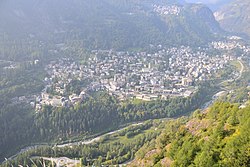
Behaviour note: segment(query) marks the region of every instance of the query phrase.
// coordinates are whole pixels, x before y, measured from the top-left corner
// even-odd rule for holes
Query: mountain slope
[[[214,11],[216,11],[222,7],[224,5],[232,1],[233,0],[186,0],[186,2],[193,3],[201,3],[205,4],[211,9]]]
[[[233,0],[232,2],[226,5],[216,12],[215,11],[215,15],[218,22],[219,20],[221,27],[228,31],[234,32],[248,34],[246,35],[250,36],[250,5],[249,0]]]
[[[129,48],[144,47],[150,44],[166,44],[177,45],[181,44],[192,45],[201,44],[213,39],[216,37],[215,33],[221,32],[220,28],[209,9],[203,5],[187,4],[182,1],[170,0],[152,1],[146,0],[142,1],[122,0],[117,1],[111,0],[88,0],[84,1],[78,0],[42,0],[27,0],[24,2],[20,0],[5,0],[0,3],[0,21],[6,23],[0,25],[0,32],[6,32],[12,36],[24,37],[28,35],[36,36],[41,39],[47,40],[47,39],[60,41],[71,40],[82,40],[87,48],[95,49],[100,48],[109,48],[124,49]],[[167,14],[164,14],[164,10],[171,11]],[[162,11],[156,11],[155,5]],[[170,12],[176,10],[181,10],[177,13]]]
[[[174,121],[168,123],[165,131],[157,138],[155,142],[147,143],[140,151],[136,153],[136,159],[128,166],[177,166],[203,167],[220,166],[224,167],[233,166],[238,167],[242,166],[249,167],[250,163],[250,132],[249,128],[250,124],[250,106],[240,110],[238,105],[224,102],[214,104],[206,113],[201,113],[197,110],[193,115],[193,117],[187,120],[181,119]]]

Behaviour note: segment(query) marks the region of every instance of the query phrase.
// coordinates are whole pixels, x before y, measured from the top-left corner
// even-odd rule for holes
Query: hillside
[[[203,44],[215,38],[218,33],[222,32],[218,24],[215,20],[210,10],[205,6],[198,4],[187,4],[182,1],[171,0],[151,1],[147,0],[143,1],[119,0],[121,1],[107,0],[88,0],[84,1],[76,0],[52,0],[27,0],[24,2],[21,0],[0,1],[0,21],[6,23],[0,25],[0,34],[4,33],[14,38],[18,37],[23,38],[29,37],[58,43],[73,40],[81,40],[86,48],[93,49],[101,48],[106,49],[113,48],[117,49],[136,48],[144,47],[150,44],[156,44],[177,45],[181,44],[192,45]]]
[[[193,3],[202,3],[207,5],[212,11],[216,11],[222,7],[223,5],[227,4],[233,0],[215,0],[217,1],[213,0],[186,0],[186,2]]]
[[[228,31],[233,32],[250,35],[250,4],[248,0],[234,0],[230,3],[225,5],[215,13],[216,18],[219,22],[222,27],[223,28]]]
[[[240,110],[238,105],[224,102],[216,102],[206,113],[198,111],[194,112],[193,117],[187,120],[179,119],[179,120],[168,123],[163,133],[153,142],[146,143],[136,154],[136,159],[128,166],[177,166],[203,167],[220,166],[224,167],[233,166],[238,167],[242,166],[246,167],[250,167],[250,132],[249,128],[250,124],[250,106]]]

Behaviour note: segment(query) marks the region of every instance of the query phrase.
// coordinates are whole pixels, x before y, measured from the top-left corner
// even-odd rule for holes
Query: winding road
[[[120,129],[116,130],[103,134],[91,139],[75,142],[71,142],[64,144],[55,145],[54,147],[58,147],[61,148],[74,146],[79,145],[86,145],[91,144],[98,141],[103,137],[107,135],[111,135],[115,133],[119,132],[129,127],[130,126],[137,126],[142,124],[144,123],[134,123]],[[39,145],[29,146],[24,148],[19,151],[19,152],[5,160],[4,162],[11,160],[15,158],[21,154],[33,149],[44,146],[50,146],[53,144],[37,144]],[[205,103],[201,108],[203,110],[207,108],[212,104],[220,97],[229,91],[230,90],[226,90],[226,91],[217,92],[210,101]],[[226,82],[232,82],[240,79],[242,76],[244,70],[244,66],[242,62],[239,60],[237,61],[241,64],[241,69],[238,77],[234,79],[229,79],[220,83],[219,85],[221,85]],[[60,165],[60,162],[68,162],[65,160],[69,160],[71,159],[66,159],[66,157],[62,157],[62,159],[58,158],[52,158],[53,162],[58,162]],[[46,160],[50,160],[52,159],[51,158],[40,157]],[[225,88],[220,87],[223,89]],[[165,119],[167,118],[162,118]],[[73,161],[72,159],[71,161]],[[74,162],[76,162],[75,160]]]
[[[244,65],[241,60],[237,60],[241,66],[241,68],[238,76],[234,79],[228,79],[224,81],[223,81],[218,84],[222,90],[222,91],[219,92],[213,95],[212,99],[208,102],[207,102],[200,108],[203,110],[204,110],[214,103],[217,100],[224,95],[230,92],[230,90],[229,90],[224,87],[223,86],[224,83],[229,82],[229,83],[239,80],[241,78],[245,68]]]
[[[239,75],[234,79],[228,79],[224,81],[222,81],[222,82],[218,84],[220,86],[227,82],[229,82],[230,83],[240,79],[241,78],[245,68],[244,65],[241,60],[237,60],[241,66],[241,68],[239,72]]]
[[[64,147],[69,147],[79,145],[88,145],[98,141],[103,137],[108,135],[112,135],[113,134],[121,131],[124,130],[130,126],[136,126],[144,124],[142,123],[136,123],[129,125],[123,128],[109,132],[102,135],[101,135],[89,140],[87,140],[76,142],[69,143],[57,145],[55,147],[63,148]]]
[[[76,160],[70,159],[66,157],[55,158],[39,157],[40,158],[47,161],[50,161],[56,164],[56,167],[63,167],[61,166],[73,167],[77,165],[78,164],[80,164],[80,160]]]
[[[66,147],[70,147],[80,145],[88,145],[98,141],[103,137],[108,135],[112,135],[113,134],[121,131],[126,129],[127,128],[131,126],[138,126],[143,124],[143,122],[139,122],[141,123],[134,123],[122,128],[120,128],[120,129],[105,133],[106,134],[103,134],[91,139],[79,141],[77,142],[71,142],[64,144],[60,144],[58,145],[54,144],[54,148],[55,147],[62,148]],[[29,146],[22,149],[20,151],[14,155],[5,160],[3,163],[9,160],[11,160],[15,158],[21,154],[31,150],[34,149],[44,146],[52,146],[53,144],[36,144],[38,145]]]
[[[241,60],[238,60],[239,64],[240,62],[241,67],[240,74],[235,80],[239,80],[241,78],[244,71],[244,67],[245,69],[244,65]]]

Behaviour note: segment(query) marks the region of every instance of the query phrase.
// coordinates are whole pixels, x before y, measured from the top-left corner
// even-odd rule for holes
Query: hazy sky
[[[185,0],[188,2],[199,2],[207,4],[215,4],[218,3],[227,1],[225,0]],[[229,1],[230,0],[228,0],[228,1]]]

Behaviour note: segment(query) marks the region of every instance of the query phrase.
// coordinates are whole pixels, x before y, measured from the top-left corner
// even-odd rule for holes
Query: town
[[[158,14],[162,16],[173,15],[179,15],[182,10],[182,7],[175,5],[162,6],[160,5],[153,5],[153,11]]]
[[[211,56],[202,51],[195,52],[189,47],[162,49],[160,45],[159,50],[152,54],[144,52],[133,53],[125,52],[117,52],[110,50],[98,50],[92,51],[93,57],[89,58],[87,63],[79,63],[69,59],[59,59],[58,61],[54,61],[47,65],[46,70],[49,76],[44,79],[46,84],[45,88],[41,94],[37,98],[36,106],[37,110],[41,109],[43,105],[62,106],[70,106],[82,101],[86,98],[87,92],[92,91],[106,90],[112,95],[116,97],[120,100],[124,100],[132,98],[148,101],[160,99],[165,99],[173,97],[190,97],[197,89],[197,83],[199,82],[208,80],[215,73],[219,70],[225,67],[226,63],[230,60],[230,56]],[[70,92],[67,88],[73,81],[85,81],[84,85],[78,93],[74,92]]]
[[[82,102],[93,92],[104,90],[121,101],[132,99],[136,99],[144,101],[164,100],[175,97],[189,97],[195,93],[198,89],[199,84],[213,78],[214,74],[226,67],[229,61],[236,60],[236,57],[229,54],[224,54],[214,55],[208,54],[207,50],[213,50],[228,51],[237,48],[241,49],[243,54],[248,54],[250,50],[248,46],[242,45],[238,42],[228,40],[226,41],[215,41],[210,44],[208,48],[193,49],[188,46],[174,47],[166,48],[161,45],[156,46],[149,52],[121,52],[110,50],[93,50],[90,57],[85,62],[68,58],[61,58],[50,62],[45,68],[47,75],[44,79],[44,88],[41,93],[35,95],[16,97],[11,100],[16,103],[28,102],[39,112],[44,105],[50,105],[56,107],[69,107]],[[244,55],[239,56],[244,58]]]

